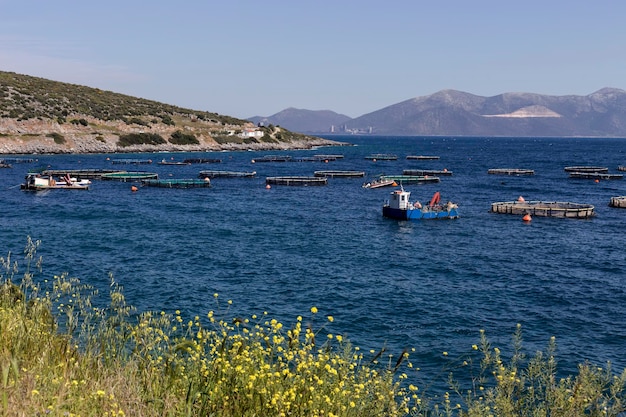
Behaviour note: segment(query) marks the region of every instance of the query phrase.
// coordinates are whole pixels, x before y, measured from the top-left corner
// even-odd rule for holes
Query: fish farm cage
[[[124,182],[138,181],[150,179],[158,179],[158,174],[154,173],[144,172],[115,172],[101,175],[101,180],[112,180]]]
[[[491,208],[492,213],[523,215],[528,214],[535,216],[544,217],[575,218],[587,218],[591,217],[595,214],[593,205],[568,202],[520,201],[512,201],[508,202],[500,202],[492,203]]]
[[[141,181],[141,185],[144,186],[166,188],[207,188],[211,187],[211,183],[209,179],[167,179],[163,180],[153,179],[146,179]]]
[[[318,177],[296,176],[283,176],[279,177],[266,177],[266,185],[278,185],[301,186],[320,186],[327,185],[327,177]]]
[[[529,169],[511,168],[496,168],[488,170],[488,174],[495,175],[501,175],[518,176],[533,175],[535,174],[534,170]]]

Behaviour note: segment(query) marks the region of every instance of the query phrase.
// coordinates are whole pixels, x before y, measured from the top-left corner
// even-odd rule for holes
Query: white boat
[[[375,180],[368,182],[364,183],[362,187],[365,188],[377,188],[389,186],[397,186],[397,184],[394,179],[380,177]]]
[[[61,189],[84,190],[88,190],[91,181],[86,179],[80,181],[75,178],[72,178],[67,175],[61,180],[56,180],[51,176],[44,177],[39,174],[30,173],[25,178],[25,183],[20,185],[22,190],[34,190]]]

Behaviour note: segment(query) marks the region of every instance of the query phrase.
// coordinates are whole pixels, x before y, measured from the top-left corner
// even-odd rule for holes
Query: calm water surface
[[[0,220],[0,250],[21,254],[27,235],[42,241],[39,253],[44,259],[43,278],[66,272],[107,292],[109,272],[122,284],[129,303],[143,310],[182,310],[189,315],[203,315],[216,307],[213,294],[217,292],[222,305],[230,298],[230,316],[244,316],[266,312],[290,325],[299,314],[309,318],[311,305],[320,309],[313,325],[322,325],[326,314],[336,318],[328,330],[340,333],[365,350],[386,348],[397,355],[405,348],[416,348],[412,361],[422,369],[422,377],[433,379],[448,359],[440,353],[447,350],[452,358],[470,351],[482,328],[497,346],[506,351],[517,322],[523,325],[525,346],[530,353],[545,347],[551,335],[557,337],[559,365],[570,374],[585,359],[600,364],[610,360],[619,370],[626,365],[626,259],[625,250],[626,210],[607,207],[612,196],[626,195],[626,180],[601,181],[569,179],[563,167],[574,165],[606,166],[612,174],[626,162],[626,139],[351,137],[336,138],[358,145],[306,151],[115,155],[121,157],[181,160],[188,157],[220,157],[223,163],[185,166],[143,165],[114,165],[120,169],[157,171],[161,178],[195,178],[201,169],[258,171],[254,179],[214,178],[212,188],[183,190],[143,187],[133,194],[128,183],[95,181],[88,192],[57,191],[33,193],[18,190],[27,170],[41,166],[63,169],[113,168],[106,155],[37,156],[37,162],[0,170],[2,209]],[[400,222],[382,218],[381,206],[391,189],[362,189],[362,182],[379,174],[399,174],[408,169],[449,169],[454,175],[441,177],[441,183],[405,186],[416,198],[427,202],[435,191],[459,204],[461,218],[450,221]],[[491,202],[516,200],[521,194],[527,200],[564,201],[595,204],[597,216],[588,220],[537,218],[526,224],[517,216],[489,213]],[[324,187],[265,187],[265,176],[310,174],[323,170],[365,170],[367,178],[332,178]],[[308,156],[319,153],[344,155],[344,159],[328,162],[251,163],[253,158],[269,154]],[[522,168],[535,170],[535,176],[519,177],[487,175],[489,168]],[[372,162],[363,158],[372,153],[396,153],[399,160]],[[439,155],[439,160],[405,160],[406,155]]]

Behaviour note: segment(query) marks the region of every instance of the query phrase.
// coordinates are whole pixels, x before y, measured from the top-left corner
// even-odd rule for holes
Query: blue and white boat
[[[453,219],[458,218],[458,205],[451,202],[440,204],[440,193],[436,192],[428,204],[423,205],[418,201],[410,202],[410,192],[400,189],[392,192],[389,200],[384,203],[383,208],[383,216],[390,218],[401,220]]]

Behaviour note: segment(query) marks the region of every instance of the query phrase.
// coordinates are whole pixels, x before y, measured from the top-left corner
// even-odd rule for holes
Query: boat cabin
[[[407,210],[410,205],[409,199],[410,195],[410,192],[402,190],[396,190],[390,194],[389,207],[396,209]]]

